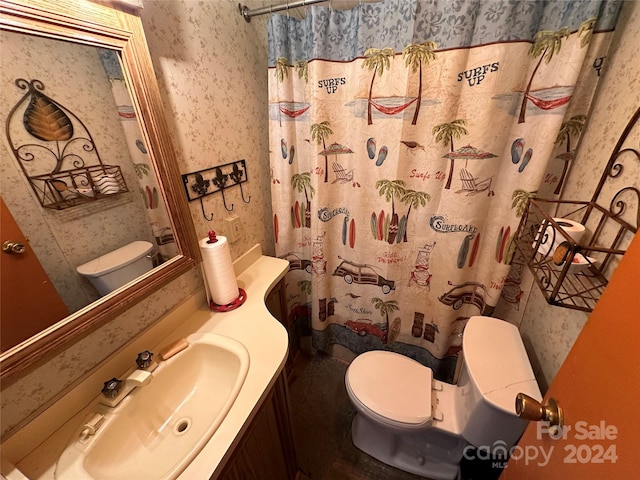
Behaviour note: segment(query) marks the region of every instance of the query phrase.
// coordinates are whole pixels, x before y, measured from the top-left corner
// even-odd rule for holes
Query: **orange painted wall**
[[[523,457],[516,461],[513,457],[500,478],[506,480],[536,479],[553,480],[581,479],[588,480],[640,478],[640,453],[638,443],[640,436],[640,365],[637,360],[640,355],[640,235],[636,235],[630,247],[615,271],[610,282],[553,382],[545,398],[554,396],[564,409],[566,423],[571,426],[564,439],[553,440],[546,434],[538,434],[537,423],[532,422],[519,443],[519,450],[513,452]],[[552,448],[547,464],[542,458],[542,449],[548,453]],[[598,434],[601,438],[583,439],[585,429],[592,437]],[[608,431],[609,438],[602,438]]]

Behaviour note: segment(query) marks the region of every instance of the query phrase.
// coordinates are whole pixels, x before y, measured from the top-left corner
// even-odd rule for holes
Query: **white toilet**
[[[150,255],[154,245],[146,241],[135,241],[77,267],[77,272],[81,275],[87,277],[102,296],[106,295],[136,278],[151,270],[154,266]]]
[[[345,381],[348,394],[357,410],[352,426],[352,441],[359,449],[385,463],[406,471],[435,480],[456,478],[465,449],[469,445],[504,451],[515,445],[528,423],[517,417],[515,411],[515,400],[518,393],[522,392],[540,401],[542,397],[518,330],[514,325],[495,318],[476,316],[469,319],[464,332],[462,350],[464,357],[457,386],[434,380],[430,369],[403,355],[385,351],[370,351],[356,357],[347,370]]]

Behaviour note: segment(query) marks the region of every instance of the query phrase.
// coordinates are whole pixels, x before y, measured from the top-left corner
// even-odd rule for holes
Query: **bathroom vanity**
[[[156,353],[178,339],[212,335],[226,337],[240,343],[250,356],[246,376],[234,401],[211,436],[197,453],[174,478],[202,478],[280,480],[296,478],[297,466],[289,414],[285,365],[288,351],[288,335],[283,325],[269,313],[264,301],[289,269],[285,260],[261,255],[261,247],[257,245],[233,263],[238,283],[247,293],[247,301],[236,310],[220,313],[209,310],[203,292],[189,299],[166,315],[162,319],[103,364],[65,396],[12,436],[2,446],[3,474],[9,479],[64,479],[65,475],[56,475],[57,460],[74,441],[97,407],[103,382],[113,377],[123,378],[134,368],[137,353],[148,349]],[[163,361],[156,355],[161,365],[156,369],[163,375]],[[154,378],[148,386],[140,387],[140,393],[153,385]],[[94,470],[92,478],[101,478]],[[134,397],[124,408],[134,403]],[[183,351],[195,348],[192,344]],[[135,389],[129,396],[136,396]]]
[[[261,408],[240,440],[238,446],[233,452],[218,478],[222,480],[279,480],[296,478],[297,466],[289,416],[288,399],[285,377],[281,374]]]

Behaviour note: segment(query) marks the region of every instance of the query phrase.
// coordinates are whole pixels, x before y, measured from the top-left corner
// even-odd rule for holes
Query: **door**
[[[0,244],[9,241],[22,244],[25,248],[23,253],[14,253],[0,252],[0,283],[1,287],[0,318],[0,351],[5,351],[69,315],[68,310],[52,284],[29,244],[27,239],[22,233],[1,197],[0,199],[0,229],[1,235]]]
[[[640,349],[640,311],[638,300],[640,293],[640,235],[636,235],[632,243],[558,373],[545,397],[554,397],[564,410],[566,427],[561,435],[551,438],[541,422],[531,422],[515,450],[501,478],[506,480],[533,479],[556,480],[576,479],[587,480],[639,478],[638,441],[640,430],[640,367],[638,360]]]

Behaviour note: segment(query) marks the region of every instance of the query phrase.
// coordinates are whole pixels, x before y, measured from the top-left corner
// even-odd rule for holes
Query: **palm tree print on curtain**
[[[405,65],[411,68],[412,74],[419,70],[418,91],[414,115],[411,124],[416,125],[420,111],[422,101],[423,83],[423,66],[427,65],[436,58],[434,51],[437,47],[436,43],[431,41],[427,41],[419,44],[411,44],[404,48],[402,55],[405,60]]]
[[[555,54],[559,53],[562,47],[562,41],[570,36],[570,32],[568,28],[564,27],[556,31],[538,31],[534,37],[534,41],[529,50],[529,55],[535,58],[540,57],[531,75],[523,96],[518,122],[521,123],[525,122],[526,110],[528,102],[532,102],[537,107],[544,110],[551,110],[562,106],[569,102],[571,95],[566,95],[549,99],[539,98],[531,95],[532,84],[536,73],[544,60],[546,64],[550,63]],[[585,47],[590,41],[595,22],[595,18],[590,18],[582,23],[579,28],[577,35],[580,36],[584,35],[581,43],[581,47]]]
[[[333,132],[328,121],[322,121],[322,122],[311,125],[310,131],[311,135],[311,139],[317,143],[318,145],[322,144],[323,148],[322,151],[325,151],[327,149],[325,141],[325,138],[332,134]],[[324,183],[328,183],[328,155],[324,155]]]
[[[563,161],[563,167],[561,175],[554,192],[556,195],[560,193],[568,170],[569,164],[573,159],[575,155],[575,149],[571,149],[571,140],[572,136],[579,137],[581,134],[586,122],[586,115],[574,115],[568,121],[563,122],[557,136],[555,144],[561,144],[566,143],[566,151],[563,153],[555,156]]]
[[[309,228],[311,227],[311,204],[310,199],[315,195],[315,190],[311,184],[309,172],[302,172],[304,173],[294,175],[291,180],[291,185],[296,191],[301,193],[304,192],[305,200],[304,207],[300,208],[299,204],[296,200],[295,204],[292,208],[292,221],[294,228],[302,226]]]
[[[387,202],[391,201],[392,207],[392,211],[390,216],[386,216],[383,209],[378,216],[375,212],[372,213],[371,224],[372,235],[374,239],[383,240],[391,244],[395,242],[407,242],[407,227],[409,223],[409,217],[412,208],[424,207],[430,198],[429,193],[412,190],[405,188],[405,182],[398,180],[391,181],[382,179],[375,184],[380,196],[384,196]],[[400,218],[396,211],[396,198],[402,203],[408,205],[407,214]]]
[[[461,333],[468,317],[489,312],[498,302],[515,253],[514,238],[528,199],[539,192],[542,180],[559,166],[553,141],[568,130],[572,149],[576,139],[572,118],[586,112],[598,78],[592,59],[604,57],[620,9],[618,0],[576,0],[548,2],[458,0],[454,3],[423,0],[385,0],[338,12],[326,6],[310,6],[303,20],[273,14],[269,19],[269,47],[270,159],[273,178],[292,180],[272,183],[273,218],[291,218],[291,229],[280,222],[276,255],[292,252],[312,264],[312,273],[293,268],[287,275],[286,288],[289,310],[303,319],[314,348],[329,351],[335,343],[358,354],[375,348],[400,352],[432,368],[437,379],[452,380],[461,346]],[[530,97],[561,84],[559,95],[572,97],[562,108],[539,109]],[[285,101],[305,111],[300,116],[276,115]],[[296,147],[294,162],[281,161],[281,142]],[[416,335],[415,312],[421,312],[420,330],[429,334]],[[473,190],[462,182],[475,182]]]
[[[433,127],[432,132],[435,137],[436,143],[442,142],[445,147],[450,145],[450,153],[454,153],[454,138],[460,139],[462,135],[466,135],[470,132],[465,128],[466,122],[464,119],[457,119],[448,123],[440,124]],[[445,187],[445,189],[450,189],[454,171],[454,158],[450,156],[450,166]]]
[[[385,67],[390,68],[390,58],[394,58],[395,54],[394,50],[390,48],[381,49],[371,48],[364,52],[366,58],[362,65],[362,67],[373,71],[367,102],[367,121],[368,125],[372,125],[372,113],[371,109],[372,103],[373,88],[376,76],[384,74]]]
[[[385,344],[390,340],[389,335],[390,329],[389,314],[399,309],[396,301],[391,300],[389,301],[385,301],[379,298],[375,297],[371,299],[373,305],[385,319],[385,329],[387,333],[384,339]]]

